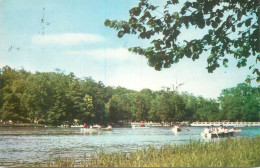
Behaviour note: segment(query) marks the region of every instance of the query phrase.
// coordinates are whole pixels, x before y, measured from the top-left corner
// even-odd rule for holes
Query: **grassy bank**
[[[209,143],[193,141],[188,143],[188,144],[176,146],[166,145],[158,149],[154,147],[150,147],[145,149],[138,150],[134,152],[127,153],[119,152],[109,153],[101,152],[96,156],[91,156],[88,161],[81,161],[81,163],[76,164],[75,160],[70,158],[58,158],[53,162],[49,162],[46,166],[56,167],[54,166],[63,167],[72,167],[76,166],[85,167],[89,166],[90,167],[256,167],[260,166],[260,136],[254,138],[228,139],[217,142],[207,142]]]

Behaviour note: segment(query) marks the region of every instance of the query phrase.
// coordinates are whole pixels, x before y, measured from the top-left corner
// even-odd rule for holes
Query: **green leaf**
[[[124,33],[124,31],[120,31],[119,30],[118,35],[119,38],[123,37]]]
[[[217,22],[213,21],[212,22],[212,26],[213,28],[217,28],[218,26]]]
[[[251,22],[252,18],[247,19],[245,22],[245,24],[248,28],[251,24]]]
[[[216,17],[215,21],[218,23],[222,22],[221,21],[219,17]]]
[[[110,20],[108,19],[106,19],[104,23],[105,26],[109,26],[110,24]]]
[[[228,67],[227,62],[228,64],[228,59],[225,58],[223,61],[223,65],[224,67]]]
[[[232,26],[232,32],[235,32],[236,31],[235,26]]]
[[[207,58],[207,62],[210,63],[212,62],[214,57],[216,56],[212,54]]]
[[[146,37],[146,33],[145,32],[141,32],[139,36],[140,38],[144,39]]]
[[[237,24],[237,27],[241,27],[242,26],[244,22],[241,22]]]

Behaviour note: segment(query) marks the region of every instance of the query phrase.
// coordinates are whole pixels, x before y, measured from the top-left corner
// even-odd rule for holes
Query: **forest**
[[[118,123],[124,121],[142,121],[165,122],[192,121],[259,121],[260,97],[259,93],[260,89],[252,86],[246,83],[240,83],[235,87],[223,89],[221,93],[217,99],[210,99],[199,96],[195,96],[191,93],[183,92],[180,93],[177,89],[169,88],[164,88],[158,91],[147,89],[139,91],[130,90],[126,88],[118,86],[118,87],[105,86],[101,81],[97,82],[90,77],[78,78],[72,73],[66,74],[57,69],[55,72],[40,72],[32,73],[23,69],[17,70],[5,65],[0,70],[0,120],[5,121],[11,120],[30,123],[35,121],[46,124],[61,124],[65,122],[73,124],[75,118],[89,124],[96,123],[104,124],[107,123]]]

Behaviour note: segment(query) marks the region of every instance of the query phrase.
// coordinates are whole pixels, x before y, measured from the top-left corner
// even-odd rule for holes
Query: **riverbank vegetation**
[[[144,89],[138,92],[121,87],[116,87],[105,86],[101,81],[97,82],[90,77],[79,79],[72,73],[66,74],[58,70],[55,72],[40,72],[32,73],[23,69],[17,70],[6,66],[0,69],[0,120],[6,121],[10,120],[14,121],[31,122],[36,121],[43,124],[61,124],[65,122],[72,124],[74,119],[80,119],[88,124],[95,123],[114,123],[118,124],[122,121],[153,121],[157,122],[194,121],[214,121],[218,120],[241,121],[259,121],[259,103],[260,99],[259,92],[259,88],[253,87],[244,83],[238,84],[236,87],[224,89],[221,93],[218,99],[208,99],[198,95],[198,97],[186,92],[179,93],[176,85],[173,89],[169,88],[164,88],[158,91],[153,91],[149,89]]]
[[[159,148],[154,147],[150,147],[142,149],[132,152],[115,152],[111,153],[101,152],[95,156],[91,156],[88,161],[84,160],[79,163],[74,159],[68,158],[58,158],[53,161],[49,161],[46,165],[50,167],[78,167],[76,166],[85,167],[256,167],[260,166],[260,162],[259,158],[260,154],[260,136],[252,138],[241,138],[233,139],[229,138],[224,140],[207,142],[197,141],[192,141],[187,144],[175,146],[169,145],[165,145]]]

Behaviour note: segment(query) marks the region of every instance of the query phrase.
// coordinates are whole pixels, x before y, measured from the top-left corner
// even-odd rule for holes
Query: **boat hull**
[[[131,128],[136,129],[148,129],[152,127],[141,127],[137,126],[139,127],[134,126]]]
[[[93,133],[103,131],[113,131],[113,129],[105,128],[100,129],[90,128],[81,128],[81,132],[88,133]]]
[[[216,138],[220,138],[229,137],[233,137],[235,135],[234,132],[228,132],[226,133],[223,132],[219,133],[201,133],[201,136],[204,138],[209,138],[207,139]]]
[[[71,128],[83,128],[85,126],[81,125],[72,125]]]

